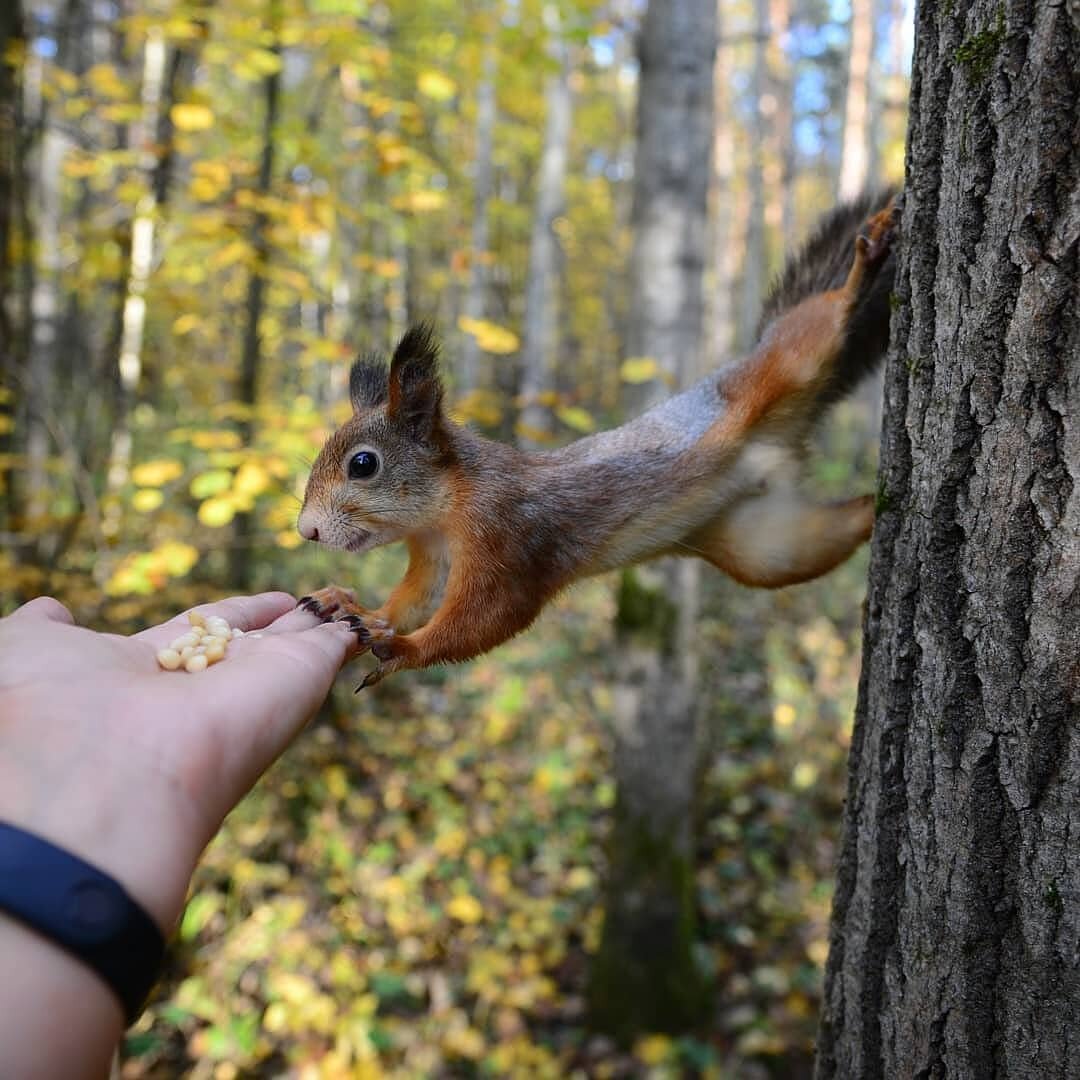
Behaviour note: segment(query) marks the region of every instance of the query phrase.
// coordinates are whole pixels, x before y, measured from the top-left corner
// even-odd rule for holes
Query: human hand
[[[160,670],[155,653],[188,628],[186,614],[128,638],[76,627],[69,612],[56,599],[37,598],[0,621],[0,819],[38,834],[78,855],[118,880],[168,933],[182,909],[188,882],[200,853],[226,815],[318,709],[342,664],[358,649],[347,623],[321,624],[284,592],[233,598],[195,609],[206,615],[217,614],[242,630],[265,629],[262,638],[242,637],[230,642],[227,659],[196,675]]]

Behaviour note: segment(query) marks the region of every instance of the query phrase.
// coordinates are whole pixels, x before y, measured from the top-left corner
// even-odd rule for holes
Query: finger
[[[290,610],[276,619],[265,628],[268,633],[284,633],[301,632],[323,624],[321,619],[307,610],[295,606]]]
[[[10,617],[18,619],[32,618],[73,625],[75,621],[71,613],[61,602],[50,596],[42,596],[31,600],[14,611]]]
[[[295,606],[295,598],[285,592],[268,592],[251,596],[238,596],[190,609],[206,617],[217,615],[225,619],[231,627],[246,631],[265,627],[277,618]],[[164,647],[191,627],[187,611],[161,624],[149,628],[134,635],[137,640],[144,640],[156,648]]]
[[[218,733],[219,745],[240,754],[231,766],[253,778],[277,757],[322,704],[343,664],[359,650],[355,636],[344,623],[326,623],[299,632],[272,634],[259,638],[241,638],[229,646],[229,657],[200,677],[208,692],[214,683],[214,700],[243,698],[243,708],[230,708]]]

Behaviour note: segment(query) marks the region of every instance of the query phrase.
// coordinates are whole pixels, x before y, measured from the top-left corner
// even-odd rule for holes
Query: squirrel
[[[368,611],[348,589],[329,585],[297,603],[325,620],[346,620],[379,662],[356,690],[375,684],[391,672],[475,658],[527,628],[554,594],[581,578],[664,555],[691,555],[705,559],[743,585],[772,588],[810,580],[841,564],[872,534],[875,501],[869,494],[830,504],[810,502],[797,487],[807,436],[824,411],[876,366],[887,344],[897,214],[894,193],[868,194],[827,214],[798,255],[788,261],[764,306],[757,343],[748,355],[617,428],[579,439],[560,449],[530,453],[489,440],[451,421],[444,412],[437,343],[427,324],[411,328],[396,346],[388,369],[380,359],[360,359],[350,371],[351,418],[330,436],[313,464],[297,526],[303,538],[357,554],[397,540],[409,546],[408,571],[382,607]]]

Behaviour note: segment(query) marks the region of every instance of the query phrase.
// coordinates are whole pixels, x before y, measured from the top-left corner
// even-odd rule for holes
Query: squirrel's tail
[[[855,200],[837,206],[821,219],[809,239],[795,255],[790,257],[773,285],[765,302],[759,326],[758,339],[775,319],[811,296],[843,286],[852,266],[856,238],[871,218],[897,198],[897,189],[892,187],[866,191]],[[895,274],[895,256],[891,249],[869,287],[860,298],[848,321],[841,352],[831,366],[831,375],[816,401],[816,413],[848,394],[858,382],[878,366],[888,344],[891,291]]]

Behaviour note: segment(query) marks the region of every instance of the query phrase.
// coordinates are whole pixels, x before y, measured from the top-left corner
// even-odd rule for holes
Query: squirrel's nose
[[[308,515],[306,507],[301,513],[298,522],[297,527],[300,534],[304,539],[318,542],[319,538],[319,533],[317,528],[312,519],[312,515]]]

